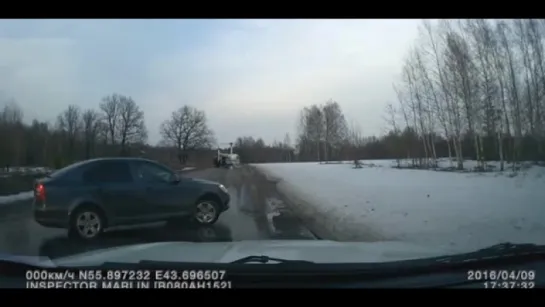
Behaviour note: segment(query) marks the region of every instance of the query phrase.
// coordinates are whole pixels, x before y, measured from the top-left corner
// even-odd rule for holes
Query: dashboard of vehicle
[[[63,269],[44,269],[31,266],[4,262],[0,263],[0,288],[138,288],[189,287],[194,286],[216,288],[342,288],[350,289],[359,288],[473,288],[518,289],[545,288],[545,259],[534,259],[500,264],[480,263],[431,266],[406,267],[393,270],[387,267],[381,270],[356,264],[329,265],[315,264],[187,264],[171,264],[148,262],[131,265],[116,263],[111,263],[98,267],[67,271]]]

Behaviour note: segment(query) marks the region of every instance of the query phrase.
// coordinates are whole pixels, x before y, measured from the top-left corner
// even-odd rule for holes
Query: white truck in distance
[[[233,153],[233,142],[229,143],[229,152],[225,153],[224,151],[223,153],[219,147],[217,151],[217,155],[214,159],[214,163],[217,168],[223,167],[228,168],[230,168],[238,166],[240,162],[238,154]]]

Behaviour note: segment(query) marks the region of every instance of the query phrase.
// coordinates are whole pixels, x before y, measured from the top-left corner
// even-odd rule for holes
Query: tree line
[[[72,162],[97,156],[126,155],[139,150],[145,143],[147,139],[147,131],[144,121],[144,113],[131,97],[115,94],[103,98],[96,109],[88,109],[82,110],[78,105],[70,105],[58,115],[55,122],[51,123],[34,119],[27,125],[23,120],[23,112],[14,99],[8,102],[0,113],[0,143],[7,145],[0,148],[0,159],[3,167],[17,165],[61,167]]]
[[[419,165],[434,166],[438,157],[436,144],[439,137],[447,144],[448,156],[455,159],[457,168],[462,169],[464,157],[469,156],[479,161],[479,167],[484,169],[486,160],[499,160],[503,171],[505,161],[512,162],[513,167],[521,160],[545,161],[545,112],[545,59],[544,54],[545,20],[528,19],[508,20],[494,20],[475,19],[471,20],[441,20],[435,26],[425,20],[420,28],[418,40],[407,56],[402,72],[402,80],[394,86],[398,98],[397,105],[390,104],[387,109],[391,128],[391,149],[399,156],[411,156],[414,147],[419,146],[424,155]],[[413,135],[408,143],[407,133]]]
[[[518,161],[529,160],[539,163],[545,162],[545,57],[544,53],[545,19],[494,20],[473,19],[469,20],[442,20],[436,23],[424,20],[419,28],[419,35],[407,54],[398,81],[393,84],[393,90],[398,100],[385,102],[384,119],[389,131],[383,136],[365,136],[356,123],[349,122],[343,113],[340,103],[333,100],[301,108],[295,139],[286,133],[283,140],[267,144],[260,138],[253,136],[241,136],[233,143],[242,163],[303,161],[324,161],[389,158],[398,160],[398,165],[423,168],[436,167],[438,158],[450,157],[454,168],[464,168],[464,159],[475,159],[483,169],[487,160],[499,160],[503,170],[508,162],[515,168]],[[159,125],[162,141],[156,146],[146,145],[147,131],[144,121],[144,114],[132,98],[114,93],[101,100],[97,109],[83,110],[73,104],[61,113],[53,125],[34,119],[30,125],[23,124],[21,111],[15,103],[8,104],[0,115],[0,161],[9,165],[64,165],[72,161],[98,156],[121,155],[145,155],[170,160],[183,164],[197,157],[213,158],[217,144],[213,132],[208,126],[205,112],[186,105],[172,112],[170,117]]]
[[[298,140],[296,146],[301,160],[361,159],[393,158],[399,161],[407,158],[411,167],[435,167],[439,157],[451,157],[455,162],[454,168],[463,169],[464,159],[475,159],[483,169],[487,160],[499,160],[503,171],[506,161],[515,167],[518,161],[529,160],[539,163],[545,161],[545,57],[544,52],[545,20],[494,20],[475,19],[471,20],[442,20],[435,24],[424,20],[419,28],[419,37],[409,51],[402,67],[400,80],[393,85],[398,101],[386,103],[385,120],[389,127],[388,133],[381,137],[363,137],[357,125],[348,125],[338,103],[330,101],[322,105],[314,105],[302,109]]]
[[[183,165],[187,159],[186,151],[208,149],[214,145],[214,133],[208,128],[204,112],[189,106],[184,106],[172,112],[171,117],[159,125],[162,139],[158,146],[147,145],[148,130],[145,124],[144,113],[132,97],[119,94],[104,96],[97,108],[83,109],[76,105],[70,105],[58,115],[55,122],[51,123],[33,119],[30,124],[25,124],[23,112],[14,99],[9,101],[0,112],[0,145],[0,157],[1,167],[18,166],[45,166],[59,168],[76,161],[97,157],[112,156],[142,156],[163,160],[174,159]],[[172,152],[172,148],[178,149]]]

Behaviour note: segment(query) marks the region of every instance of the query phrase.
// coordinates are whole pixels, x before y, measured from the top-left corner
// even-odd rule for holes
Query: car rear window
[[[84,164],[88,163],[88,161],[84,160],[86,161],[81,161],[70,165],[51,173],[48,177],[53,178],[57,178],[61,177]]]

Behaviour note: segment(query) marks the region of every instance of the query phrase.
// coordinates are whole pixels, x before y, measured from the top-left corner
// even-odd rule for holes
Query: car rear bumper
[[[45,227],[63,228],[67,228],[69,223],[67,213],[62,211],[44,210],[38,209],[34,209],[34,218],[37,223]]]

